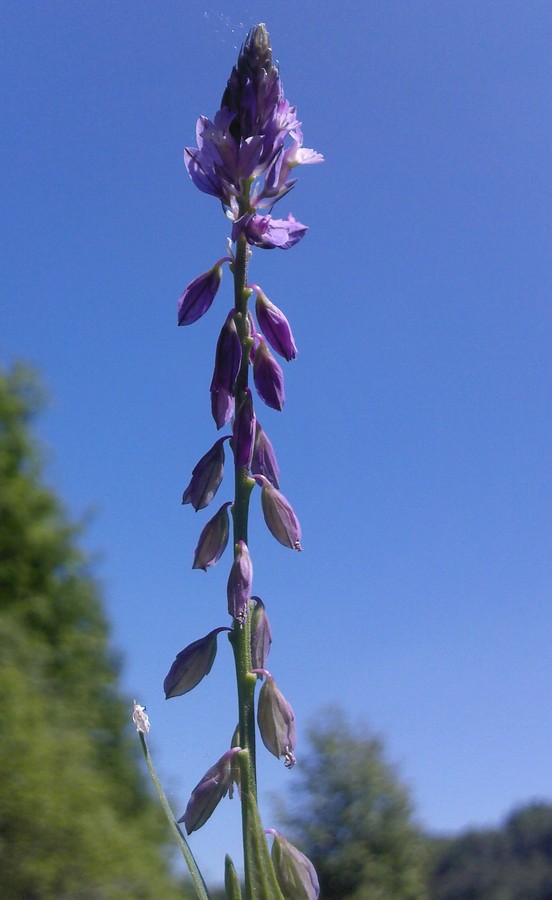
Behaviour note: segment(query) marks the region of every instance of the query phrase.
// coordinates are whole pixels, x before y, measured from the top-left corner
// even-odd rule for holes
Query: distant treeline
[[[44,484],[31,422],[42,401],[35,377],[22,367],[0,372],[0,695],[2,699],[0,754],[0,896],[9,900],[168,900],[193,896],[174,876],[170,863],[171,847],[162,813],[152,798],[129,722],[129,700],[120,697],[118,668],[110,647],[108,628],[97,588],[78,544],[78,529],[68,521],[58,497]],[[313,725],[295,773],[289,801],[279,812],[286,834],[313,860],[321,880],[321,900],[552,900],[552,804],[535,802],[512,813],[500,828],[472,830],[449,838],[428,837],[415,821],[409,792],[385,758],[383,741],[365,730],[352,728],[341,709],[328,708]]]

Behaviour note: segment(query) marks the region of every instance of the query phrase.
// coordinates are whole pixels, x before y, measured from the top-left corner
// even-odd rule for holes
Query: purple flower
[[[237,549],[230,573],[227,586],[228,613],[242,624],[245,620],[248,610],[248,604],[251,594],[253,569],[250,555],[247,546],[244,541],[240,540],[237,545]]]
[[[228,792],[234,780],[235,755],[240,752],[241,747],[234,747],[226,752],[205,774],[192,792],[185,813],[178,821],[184,822],[188,835],[199,829],[209,818],[220,801]]]
[[[252,457],[255,438],[255,427],[256,421],[253,406],[251,391],[246,387],[244,397],[236,412],[233,430],[232,445],[236,468],[243,467],[250,468]]]
[[[187,170],[194,183],[201,191],[219,198],[225,206],[233,210],[237,209],[236,198],[243,192],[246,178],[261,176],[282,151],[284,142],[299,126],[295,110],[284,97],[277,67],[272,63],[272,54],[265,26],[260,24],[251,30],[240,52],[237,65],[231,73],[219,110],[212,121],[203,116],[198,119],[196,131],[197,148],[185,148],[184,159]]]
[[[221,283],[222,273],[222,262],[231,261],[231,257],[223,257],[211,269],[199,276],[186,287],[178,302],[178,326],[190,325],[202,317],[210,307]]]
[[[222,631],[231,631],[226,627],[218,627],[204,637],[195,641],[178,653],[164,681],[164,690],[167,699],[182,695],[192,690],[211,670],[217,651],[217,636]]]
[[[287,180],[292,169],[301,164],[313,164],[323,162],[324,158],[321,154],[311,149],[303,148],[303,137],[301,129],[299,125],[289,134],[294,143],[277,156],[266,173],[265,184],[257,203],[258,208],[279,199],[291,190],[297,179]]]
[[[254,352],[253,363],[253,376],[256,389],[258,394],[265,404],[278,411],[282,410],[285,400],[283,371],[271,354],[265,341],[261,339]]]
[[[229,535],[229,526],[228,507],[232,506],[232,502],[225,502],[215,515],[205,526],[201,532],[194,556],[193,569],[201,569],[205,571],[217,563],[227,546]]]
[[[264,603],[259,597],[251,597],[255,602],[255,606],[252,614],[251,635],[251,654],[252,668],[257,669],[264,669],[265,663],[269,653],[272,640],[271,630]]]
[[[285,546],[298,551],[302,550],[301,543],[301,527],[292,507],[282,493],[271,485],[265,477],[256,474],[252,477],[262,486],[261,495],[261,504],[266,525],[276,540]]]
[[[218,429],[224,426],[230,419],[234,411],[235,403],[233,395],[223,388],[215,388],[211,387],[210,393],[211,397],[211,408],[212,414]]]
[[[275,454],[271,443],[258,421],[256,419],[256,427],[255,440],[251,465],[251,470],[266,477],[269,482],[276,488],[279,488],[279,468]]]
[[[276,685],[273,677],[266,670],[262,670],[266,677],[259,695],[257,719],[262,740],[266,748],[277,758],[283,757],[286,767],[291,768],[295,763],[295,758],[293,752],[296,741],[296,731],[295,718],[292,708]]]
[[[206,507],[214,497],[219,487],[223,477],[225,457],[223,443],[230,437],[226,435],[215,442],[208,452],[199,460],[192,472],[192,478],[183,495],[182,504],[191,503],[196,511]]]
[[[311,861],[301,852],[288,841],[277,831],[273,829],[267,829],[265,833],[273,835],[274,839],[271,852],[271,856],[277,880],[283,894],[287,897],[292,897],[296,900],[318,900],[320,892],[318,877]]]
[[[223,389],[232,395],[237,374],[241,363],[242,353],[241,345],[234,320],[235,310],[231,309],[222,328],[217,342],[214,371],[211,384],[211,390]]]
[[[259,325],[266,339],[272,348],[288,361],[296,358],[297,350],[288,320],[278,307],[271,302],[257,285],[251,285],[256,292],[255,309]]]
[[[240,234],[244,234],[248,243],[263,249],[289,249],[303,238],[308,228],[299,222],[289,213],[287,220],[279,219],[273,219],[270,215],[246,214],[235,221],[232,230],[232,240],[236,241]]]

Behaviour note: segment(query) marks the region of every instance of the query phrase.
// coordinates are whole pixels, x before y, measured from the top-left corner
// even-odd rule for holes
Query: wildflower
[[[288,320],[282,312],[271,302],[257,285],[252,285],[257,294],[255,306],[258,323],[264,336],[272,348],[288,361],[294,359],[298,353]]]
[[[246,543],[240,540],[237,545],[236,553],[229,577],[227,587],[228,613],[242,624],[245,620],[248,609],[248,603],[251,595],[252,579],[253,572],[251,559]]]
[[[266,477],[269,482],[275,487],[279,488],[279,468],[275,454],[271,443],[258,421],[256,419],[256,429],[251,468],[253,472],[258,473]]]
[[[264,674],[265,679],[259,695],[257,719],[262,740],[266,748],[277,758],[283,757],[286,768],[292,768],[296,761],[293,752],[296,741],[296,731],[295,718],[292,708],[276,685],[273,677],[264,669],[254,670],[258,674]]]
[[[282,369],[270,353],[265,341],[261,339],[254,351],[253,368],[253,376],[256,390],[261,399],[271,408],[281,411],[285,402],[284,381]]]
[[[252,614],[251,635],[251,655],[252,667],[255,669],[264,669],[265,663],[269,653],[272,640],[271,630],[264,603],[258,596],[250,598],[255,601],[255,606]]]
[[[233,429],[232,446],[236,467],[250,467],[254,448],[256,419],[254,414],[252,398],[250,389],[246,387],[243,399],[236,412]]]
[[[192,568],[206,570],[217,563],[227,546],[229,535],[229,526],[228,507],[232,506],[232,502],[226,502],[220,508],[213,518],[207,523],[201,532],[195,552]]]
[[[233,779],[233,758],[241,751],[241,747],[236,747],[229,750],[208,770],[192,792],[185,813],[178,821],[184,822],[188,835],[199,829],[207,821],[222,798],[229,792]]]
[[[164,689],[166,699],[182,695],[192,690],[211,670],[217,651],[217,636],[222,631],[230,631],[228,627],[218,627],[202,638],[195,641],[178,653],[164,681]]]
[[[223,478],[225,453],[223,445],[225,440],[229,439],[228,434],[215,442],[208,452],[199,460],[192,472],[192,478],[183,495],[182,504],[191,503],[196,511],[206,507],[211,501],[215,495]]]
[[[274,219],[270,215],[246,214],[235,221],[232,230],[232,240],[237,240],[238,236],[243,233],[248,243],[263,249],[289,249],[303,238],[308,228],[296,220],[290,213],[286,219]]]
[[[301,542],[301,527],[293,509],[282,493],[271,485],[267,478],[255,473],[254,478],[261,487],[261,504],[266,525],[276,540],[285,546],[298,551],[302,551]]]
[[[233,392],[234,385],[241,362],[242,353],[241,346],[234,319],[235,310],[231,309],[222,328],[217,342],[214,371],[210,389],[224,388],[229,394]]]
[[[199,276],[187,286],[178,301],[178,325],[180,326],[192,324],[201,318],[210,307],[221,283],[222,275],[222,262],[231,261],[231,257],[223,257],[211,269]]]
[[[288,841],[277,831],[273,829],[267,829],[265,833],[273,835],[274,839],[271,852],[271,856],[277,880],[283,894],[295,900],[318,900],[320,892],[318,878],[313,865],[308,858]]]

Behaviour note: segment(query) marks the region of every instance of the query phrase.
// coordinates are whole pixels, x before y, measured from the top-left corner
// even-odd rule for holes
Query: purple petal
[[[223,478],[225,453],[223,444],[230,436],[226,436],[219,439],[198,462],[192,472],[192,478],[183,495],[183,504],[191,503],[196,511],[206,507],[211,501],[215,495]]]
[[[266,339],[272,348],[288,361],[296,358],[297,350],[288,320],[278,307],[273,304],[260,289],[256,284],[255,289],[257,293],[255,307],[258,323]]]
[[[241,623],[245,621],[248,609],[248,603],[251,595],[252,579],[252,564],[248,549],[244,541],[238,541],[238,549],[229,576],[227,587],[228,611],[230,615]]]
[[[300,900],[318,900],[320,893],[319,881],[313,865],[306,855],[297,849],[278,832],[273,829],[268,829],[267,833],[274,835],[274,841],[271,852],[271,856],[278,884],[286,897],[302,898]]]
[[[211,269],[199,276],[187,286],[178,301],[178,326],[192,324],[201,318],[210,307],[221,283],[222,273],[221,263],[230,259],[226,257],[217,262]]]
[[[178,653],[164,681],[164,690],[167,699],[182,695],[192,690],[211,670],[217,652],[217,636],[221,631],[230,629],[223,627],[218,627],[204,637],[195,641]]]
[[[296,740],[296,729],[295,718],[292,708],[277,686],[272,676],[267,674],[259,695],[257,719],[261,737],[266,748],[277,758],[284,757],[286,767],[291,768],[295,762],[294,751]]]
[[[224,389],[229,395],[233,393],[234,385],[241,362],[242,354],[241,345],[234,320],[235,310],[231,309],[222,328],[217,342],[214,371],[210,390]]]
[[[261,399],[270,407],[278,411],[282,410],[285,400],[283,371],[271,354],[265,342],[261,340],[255,350],[253,364],[253,376],[256,389]]]
[[[234,424],[232,442],[235,464],[237,468],[244,466],[249,469],[251,465],[255,436],[255,427],[256,421],[253,406],[250,388],[246,388],[244,397],[236,412]]]
[[[251,633],[251,660],[253,669],[264,669],[269,652],[272,639],[271,629],[265,607],[263,601],[258,597],[253,597],[255,604],[252,616]]]
[[[194,556],[193,569],[201,569],[205,571],[216,564],[226,549],[229,537],[229,524],[228,507],[232,506],[232,502],[225,502],[215,515],[205,526],[200,535]]]
[[[224,426],[230,419],[233,414],[235,405],[233,396],[223,388],[211,389],[211,406],[212,414],[218,429]]]
[[[240,751],[241,747],[234,747],[226,752],[205,774],[192,792],[185,813],[178,821],[184,822],[188,835],[199,829],[209,818],[220,801],[228,792],[233,780],[233,766],[234,758]]]
[[[248,243],[263,249],[289,249],[302,239],[308,229],[298,221],[290,214],[286,220],[274,219],[270,215],[263,216],[256,214],[248,214],[235,221],[232,230],[232,238],[234,242],[241,233],[245,234]]]
[[[256,419],[256,432],[251,467],[252,473],[263,475],[275,488],[279,488],[279,466],[271,443],[258,421]]]
[[[269,483],[267,479],[259,475],[254,475],[256,481],[262,485],[261,496],[261,504],[266,524],[275,539],[284,546],[301,552],[301,527],[293,509],[283,494]]]

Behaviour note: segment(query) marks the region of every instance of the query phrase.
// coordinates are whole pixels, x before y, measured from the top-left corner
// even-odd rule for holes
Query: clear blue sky
[[[551,284],[552,6],[547,2],[432,2],[226,3],[223,10],[194,1],[162,2],[64,2],[3,4],[0,41],[2,204],[2,358],[31,360],[41,369],[53,400],[39,430],[51,448],[47,476],[77,518],[95,510],[84,544],[94,552],[116,647],[123,653],[125,690],[147,705],[153,725],[151,745],[179,815],[195,782],[227,746],[236,718],[230,651],[222,640],[213,673],[191,695],[165,703],[161,683],[177,650],[226,621],[225,592],[229,555],[207,574],[191,570],[192,552],[209,511],[196,514],[179,503],[192,467],[215,439],[208,394],[215,340],[232,298],[227,275],[211,312],[193,328],[176,328],[176,300],[183,287],[224,253],[228,225],[217,202],[194,189],[182,165],[182,148],[194,143],[196,116],[214,114],[244,33],[254,22],[266,21],[288,98],[298,106],[307,145],[325,154],[325,165],[302,169],[296,189],[278,207],[311,227],[306,239],[290,252],[256,252],[250,274],[291,319],[300,356],[285,368],[287,401],[284,413],[258,412],[280,459],[283,488],[302,520],[305,552],[293,555],[269,538],[253,503],[254,587],[267,604],[275,636],[269,666],[299,717],[299,761],[305,722],[328,700],[335,700],[384,735],[390,754],[411,786],[421,822],[436,831],[495,822],[515,804],[550,796],[552,569]],[[238,803],[226,801],[192,843],[211,876],[220,876],[225,850],[239,856]],[[265,825],[272,826],[269,795],[295,778],[263,750],[261,772]]]

